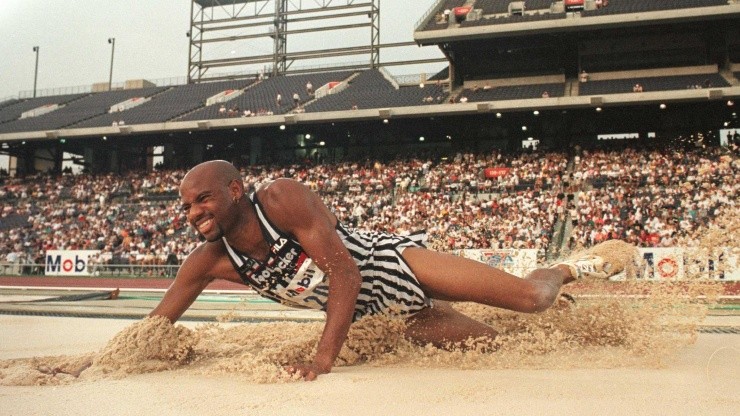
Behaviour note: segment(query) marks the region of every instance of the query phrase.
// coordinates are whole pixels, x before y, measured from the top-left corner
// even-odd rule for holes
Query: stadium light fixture
[[[112,45],[111,54],[110,72],[109,79],[109,87],[108,91],[112,91],[112,84],[113,64],[114,60],[115,42],[115,38],[108,38],[108,43]]]
[[[537,110],[534,110],[533,113],[536,117],[538,115],[541,113]]]
[[[311,139],[311,135],[307,133],[306,135],[305,133],[305,138],[307,139]]]
[[[727,106],[732,106],[734,105],[734,101],[732,100],[728,100],[727,102]]]
[[[667,108],[666,104],[665,103],[661,103],[659,106],[660,109],[663,110]]]
[[[39,52],[40,48],[39,46],[35,46],[34,45],[33,50],[34,51],[36,56],[35,63],[34,82],[33,95],[34,99],[36,97],[37,87],[38,64],[39,58]]]
[[[325,141],[320,141],[319,144],[321,146],[325,146]]]
[[[233,130],[235,132],[239,131],[237,130],[239,129],[235,127]]]
[[[597,112],[601,112],[602,110],[602,108],[600,107],[596,107],[595,110]]]
[[[286,128],[287,127],[283,124],[284,125],[280,125],[279,128],[281,130],[285,130]]]
[[[422,142],[426,139],[425,138],[424,136],[420,136],[419,139],[420,142]]]
[[[524,125],[521,127],[522,131],[527,131],[527,127],[528,126]]]
[[[501,117],[502,119],[502,113],[498,112],[496,113],[496,117],[500,119]]]
[[[390,123],[389,122],[389,121],[386,117],[384,120],[383,118],[383,123],[386,124]]]

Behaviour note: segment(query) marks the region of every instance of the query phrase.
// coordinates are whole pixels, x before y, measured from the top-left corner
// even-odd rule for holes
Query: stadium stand
[[[20,100],[13,98],[12,98],[1,102],[0,103],[0,109],[2,109],[6,107],[17,103],[21,101]]]
[[[652,1],[630,0],[610,1],[608,7],[604,7],[593,10],[585,10],[580,13],[583,17],[619,14],[637,13],[655,11],[682,9],[702,7],[719,6],[728,5],[727,0],[674,0]]]
[[[536,98],[560,97],[564,96],[565,84],[561,83],[548,83],[544,84],[500,86],[486,90],[482,88],[475,89],[465,88],[457,97],[466,97],[469,102],[508,100]],[[542,96],[546,92],[547,97]]]
[[[466,20],[460,23],[460,27],[468,27],[489,25],[496,24],[504,24],[521,23],[544,20],[554,20],[565,19],[566,15],[563,13],[548,13],[525,14],[521,15],[497,15],[493,17],[486,17],[476,20]]]
[[[244,182],[250,190],[278,177],[292,177],[318,193],[342,222],[358,228],[392,231],[403,234],[426,228],[432,247],[444,250],[466,248],[535,248],[543,258],[557,230],[567,217],[574,223],[573,234],[565,236],[572,246],[589,246],[607,238],[622,238],[643,246],[666,246],[709,224],[724,209],[736,209],[740,187],[736,173],[740,165],[738,155],[725,148],[667,147],[619,147],[586,149],[569,156],[562,152],[466,152],[447,155],[426,153],[384,161],[340,162],[329,164],[255,165],[242,168]],[[185,172],[178,170],[144,173],[54,176],[38,174],[24,178],[2,177],[0,192],[1,219],[0,224],[0,263],[11,252],[24,263],[34,261],[46,249],[96,249],[104,251],[98,261],[102,267],[164,264],[168,255],[175,252],[181,259],[200,242],[179,208],[176,189]],[[496,176],[485,175],[488,167],[502,168],[506,173]]]
[[[62,128],[109,112],[111,106],[132,98],[147,98],[165,89],[160,87],[93,93],[77,100],[49,113],[38,116],[17,120],[0,125],[0,133],[55,129]]]
[[[300,106],[314,98],[313,94],[309,95],[305,86],[310,82],[313,87],[314,91],[327,83],[343,81],[354,73],[349,71],[341,71],[339,72],[316,73],[300,75],[273,77],[258,82],[247,88],[244,94],[226,103],[225,106],[232,109],[237,108],[235,116],[242,117],[247,110],[252,115],[275,114],[287,113],[296,108],[293,102],[293,95],[298,93]],[[212,119],[224,117],[219,111],[219,105],[211,105],[184,116],[179,120],[191,120]],[[279,93],[282,99],[280,105],[277,104],[276,98]]]
[[[86,95],[87,94],[73,94],[69,95],[65,95],[41,97],[24,100],[20,100],[17,102],[4,107],[0,109],[0,123],[5,123],[10,121],[19,119],[23,113],[47,105],[63,105],[69,103]]]
[[[397,88],[376,69],[372,69],[363,72],[349,82],[349,86],[345,90],[338,93],[329,95],[305,106],[306,112],[337,111],[356,109],[364,109],[408,106],[445,103],[446,96],[441,85],[433,84],[425,84],[422,89],[418,86],[402,87]]]
[[[509,14],[509,7],[511,0],[477,0],[473,2],[462,0],[457,1],[449,0],[438,7],[433,16],[421,31],[448,29],[448,22],[443,17],[443,11],[466,5],[470,5],[472,10],[479,9],[482,16],[478,19],[465,19],[455,25],[463,28],[496,24],[520,23],[543,20],[566,19],[566,12],[552,12],[551,7],[554,1],[550,0],[526,0],[523,14]],[[578,12],[580,17],[585,17],[624,14],[718,6],[728,5],[728,0],[676,0],[654,1],[630,0],[607,1],[606,6],[583,10]]]
[[[437,10],[433,17],[432,16],[423,30],[436,30],[445,29],[449,26],[447,20],[444,16],[444,10],[451,10],[457,7],[463,6],[466,2],[466,0],[446,0]]]
[[[243,89],[254,81],[254,79],[244,80],[191,84],[170,88],[152,97],[150,101],[142,105],[121,112],[106,114],[69,126],[73,128],[96,127],[109,126],[122,120],[127,124],[139,124],[165,122],[204,106],[206,99],[220,92],[231,89]]]
[[[683,75],[677,76],[649,77],[595,81],[590,81],[580,84],[579,89],[579,95],[584,96],[588,95],[607,94],[634,92],[633,88],[636,84],[640,84],[643,88],[643,92],[652,91],[660,91],[719,87],[726,87],[730,86],[727,82],[721,75],[715,73],[713,74]]]

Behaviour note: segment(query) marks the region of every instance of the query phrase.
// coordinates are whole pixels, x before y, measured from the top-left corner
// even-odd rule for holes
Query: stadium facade
[[[142,80],[127,82],[125,89],[12,100],[0,103],[0,150],[12,157],[11,173],[60,172],[67,156],[93,173],[151,169],[158,159],[168,168],[184,168],[206,159],[221,158],[240,164],[271,163],[307,158],[323,160],[363,157],[381,158],[425,149],[450,150],[516,149],[526,145],[549,149],[594,145],[603,140],[655,141],[702,137],[702,144],[721,144],[720,130],[738,129],[736,101],[740,95],[740,5],[736,0],[562,1],[441,0],[421,16],[413,37],[418,45],[439,47],[449,63],[446,71],[399,82],[374,57],[380,46],[374,36],[370,44],[355,51],[372,57],[364,67],[324,67],[306,71],[290,67],[291,62],[310,55],[316,59],[342,53],[342,49],[315,51],[311,54],[289,53],[280,40],[305,16],[315,16],[303,24],[318,25],[324,20],[351,19],[355,9],[368,14],[369,21],[358,26],[378,30],[372,21],[380,2],[325,2],[315,10],[292,10],[287,2],[276,2],[273,23],[263,23],[262,2],[194,0],[188,85],[163,87]],[[275,55],[224,62],[203,58],[209,28],[256,23],[271,25],[275,31],[267,36],[275,45]],[[271,70],[237,76],[203,77],[207,64],[262,64],[269,61]],[[252,15],[213,16],[212,8],[254,6]]]

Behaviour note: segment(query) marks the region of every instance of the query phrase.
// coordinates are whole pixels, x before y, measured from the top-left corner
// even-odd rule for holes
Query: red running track
[[[38,276],[0,276],[0,286],[25,287],[35,287],[39,288],[50,287],[78,288],[145,289],[167,289],[173,281],[173,279],[167,278],[117,278],[81,277]],[[207,286],[206,290],[250,290],[248,286],[223,280],[216,280]]]

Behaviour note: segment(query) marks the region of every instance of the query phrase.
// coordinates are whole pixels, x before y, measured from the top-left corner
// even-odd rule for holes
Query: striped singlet
[[[368,314],[393,314],[409,316],[431,305],[431,300],[422,290],[416,277],[402,258],[400,253],[407,247],[423,247],[424,233],[406,236],[383,233],[349,230],[338,222],[336,229],[338,235],[352,256],[360,271],[362,282],[355,308],[354,321]],[[235,250],[222,238],[232,263],[244,282],[258,292],[262,296],[292,307],[326,310],[329,287],[329,278],[307,255],[297,240],[275,227],[267,217],[255,193],[251,193],[250,199],[254,205],[263,235],[270,246],[269,254],[266,260],[259,261]]]

